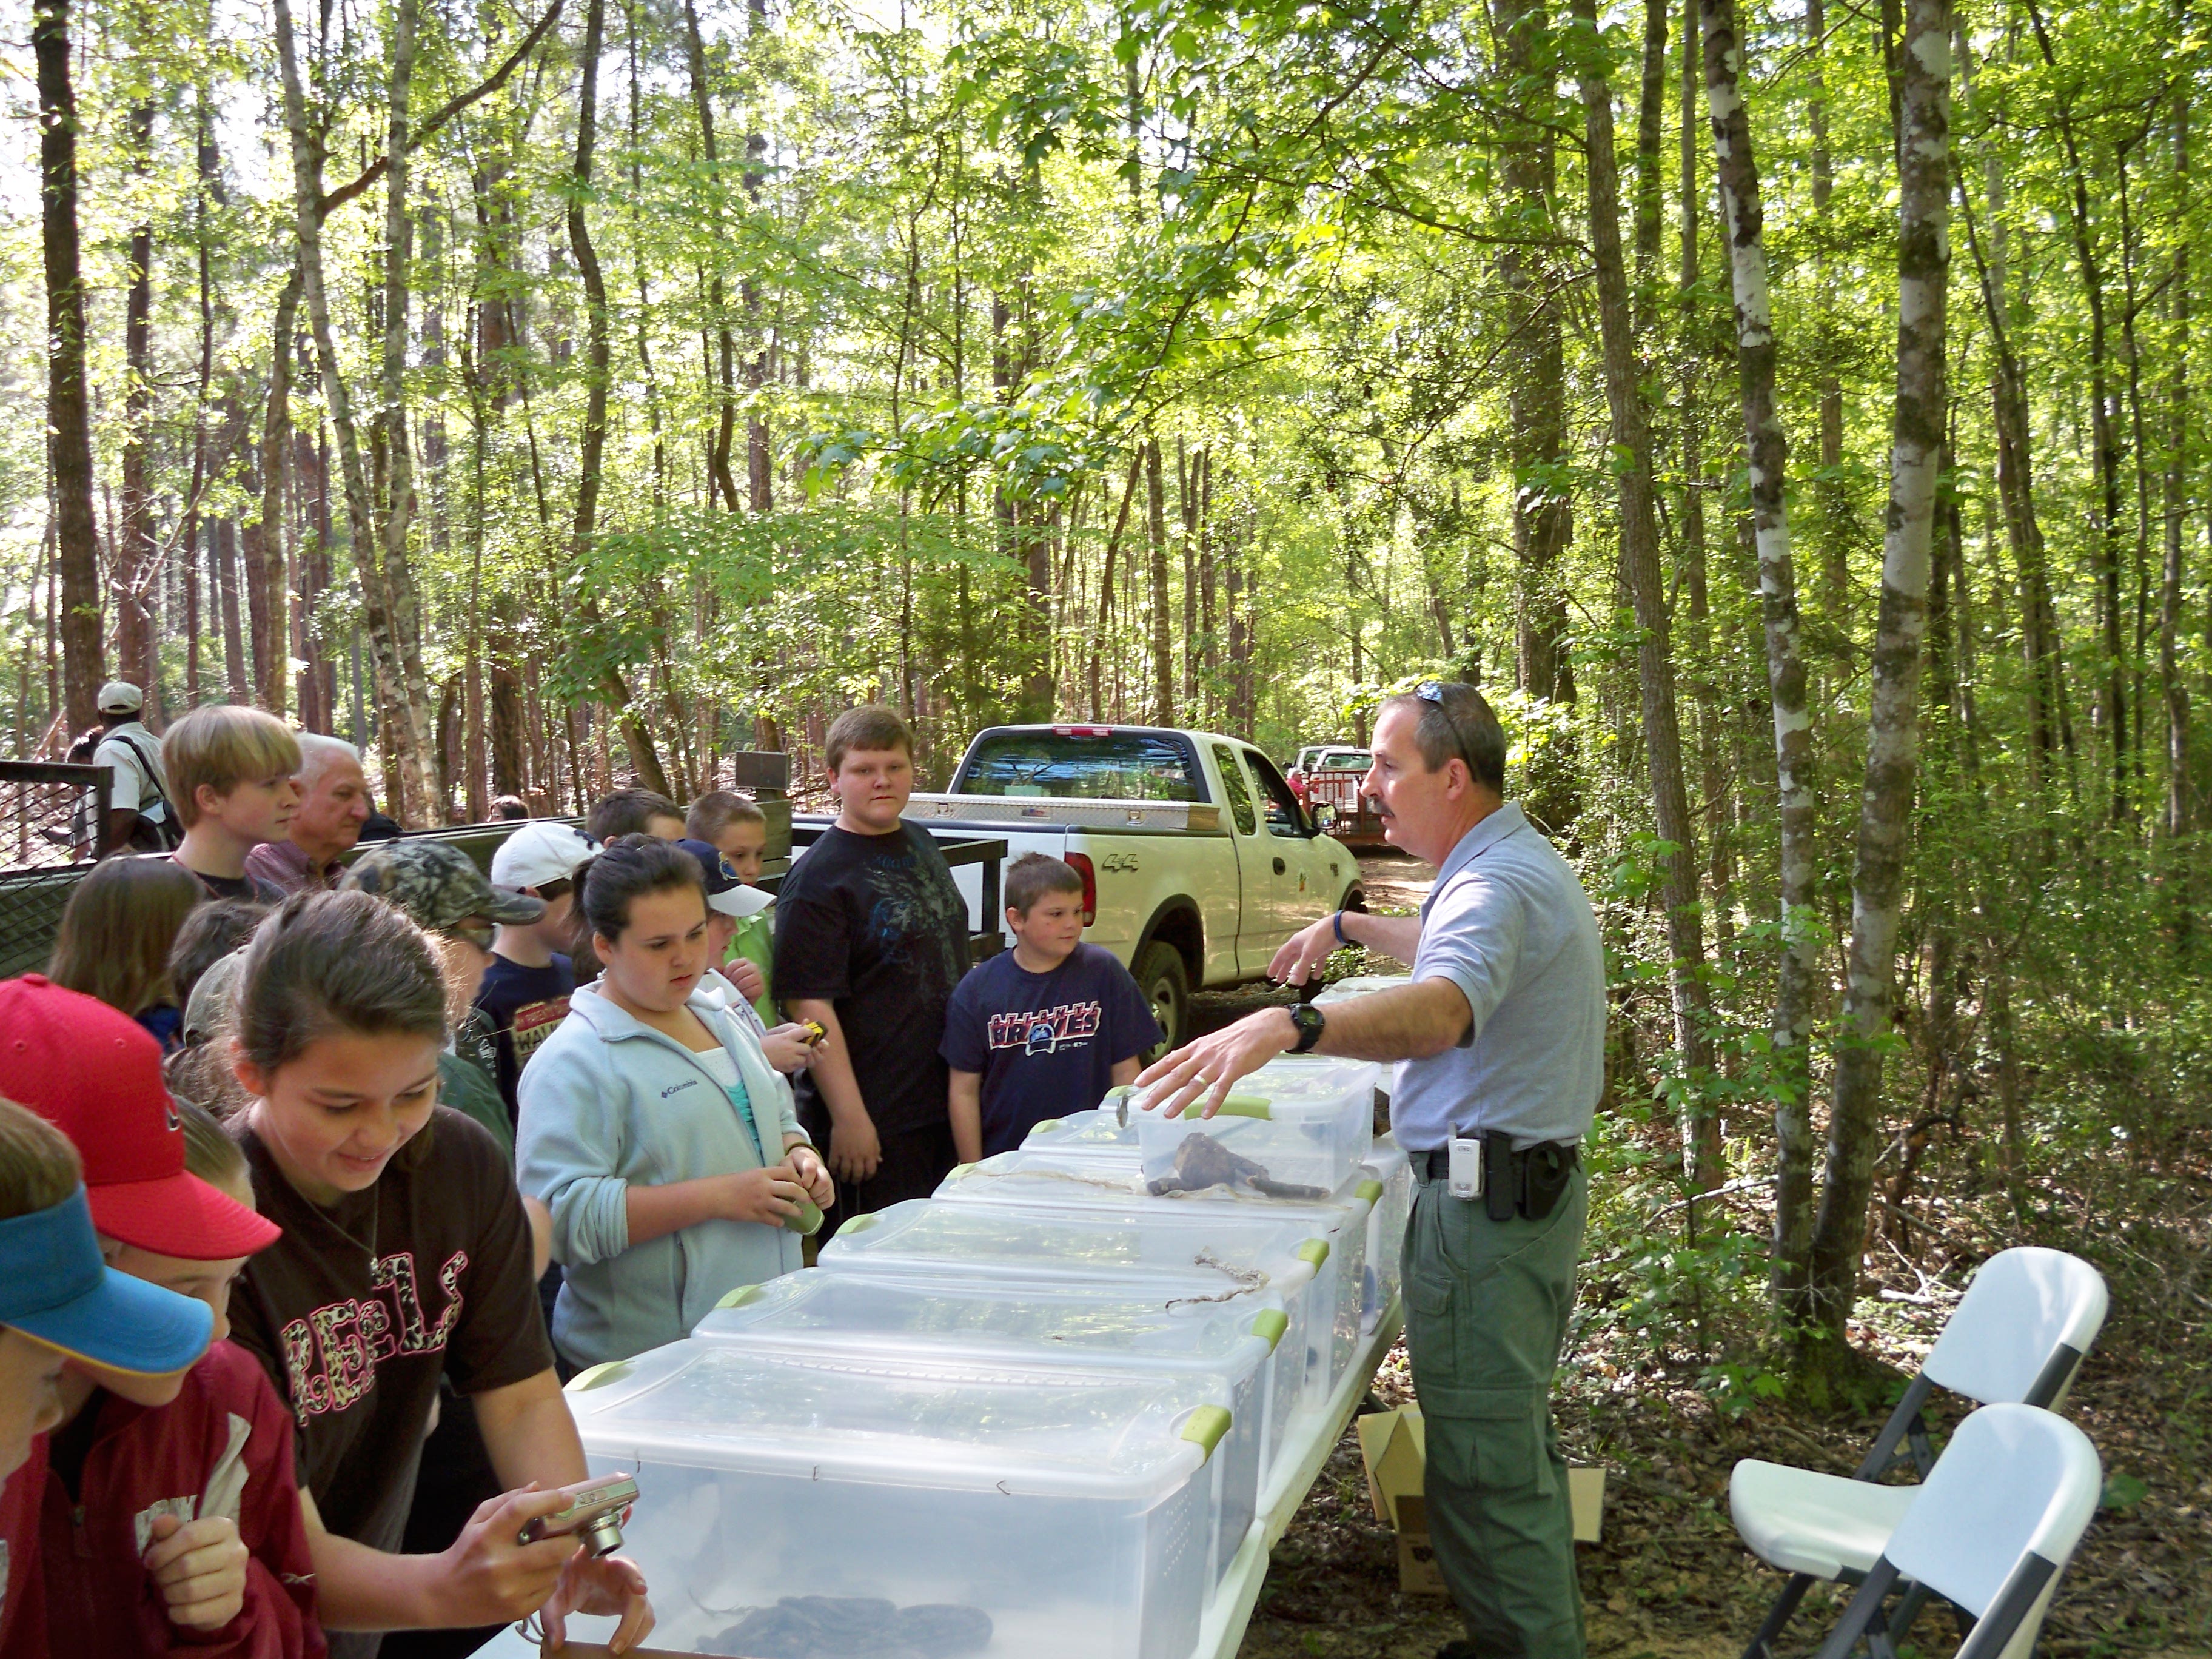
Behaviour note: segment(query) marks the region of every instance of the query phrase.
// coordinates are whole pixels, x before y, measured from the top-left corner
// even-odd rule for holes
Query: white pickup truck
[[[1032,850],[1064,859],[1085,878],[1085,939],[1109,951],[1133,970],[1173,1042],[1184,1039],[1190,990],[1261,979],[1280,943],[1298,927],[1339,908],[1364,908],[1358,861],[1301,805],[1273,762],[1249,744],[1221,734],[1165,728],[1091,725],[993,726],[975,738],[945,794],[915,794],[906,818],[948,839],[1004,838],[1010,860]],[[981,905],[980,872],[971,866],[957,871],[972,905]]]

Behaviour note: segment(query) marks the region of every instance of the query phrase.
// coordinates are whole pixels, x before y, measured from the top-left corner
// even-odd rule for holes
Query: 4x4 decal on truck
[[[1115,852],[1105,854],[1099,861],[1098,868],[1110,873],[1136,873],[1139,867],[1139,860],[1133,853]]]

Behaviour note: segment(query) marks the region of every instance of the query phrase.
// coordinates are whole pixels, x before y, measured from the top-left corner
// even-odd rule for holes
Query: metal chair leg
[[[1816,1581],[1810,1574],[1793,1574],[1774,1601],[1756,1636],[1744,1652],[1741,1659],[1778,1659],[1772,1644],[1795,1613],[1808,1589]]]

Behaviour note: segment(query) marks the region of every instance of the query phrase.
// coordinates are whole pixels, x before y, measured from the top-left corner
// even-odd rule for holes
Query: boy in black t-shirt
[[[958,1157],[970,1162],[1017,1147],[1038,1121],[1096,1107],[1109,1087],[1134,1081],[1142,1054],[1164,1036],[1152,1010],[1127,969],[1105,949],[1083,944],[1083,878],[1060,860],[1030,852],[1014,861],[1006,875],[1006,922],[1017,939],[1013,949],[972,968],[953,994],[940,1051],[950,1069],[949,1113]]]
[[[967,905],[933,838],[901,818],[913,787],[912,738],[896,710],[872,705],[848,711],[831,724],[823,745],[841,804],[837,819],[798,860],[777,894],[773,987],[790,1018],[818,1022],[825,1032],[797,1087],[800,1121],[817,1146],[825,1146],[839,1193],[822,1237],[845,1218],[931,1194],[956,1160],[946,1110],[946,1071],[938,1052],[947,1004],[969,959]]]

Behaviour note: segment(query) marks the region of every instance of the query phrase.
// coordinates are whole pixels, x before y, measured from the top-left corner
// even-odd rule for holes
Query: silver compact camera
[[[570,1500],[565,1508],[528,1522],[520,1534],[520,1542],[528,1544],[555,1537],[576,1536],[590,1556],[603,1557],[615,1553],[623,1543],[621,1527],[640,1495],[635,1480],[626,1474],[589,1479],[562,1488]]]

